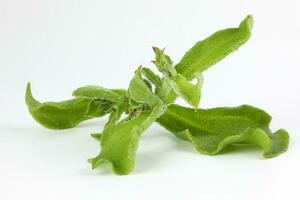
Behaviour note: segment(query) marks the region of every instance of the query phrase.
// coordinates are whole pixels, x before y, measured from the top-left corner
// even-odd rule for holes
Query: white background
[[[23,199],[102,199],[106,200],[125,199],[206,199],[250,200],[271,199],[299,199],[300,179],[300,132],[299,108],[300,104],[299,58],[300,54],[300,0],[253,0],[249,1],[239,0],[214,1],[210,0],[146,0],[89,0],[85,1],[69,0],[0,0],[0,119],[0,200]],[[106,118],[98,119],[83,123],[78,127],[70,130],[54,131],[42,127],[31,118],[24,103],[24,94],[27,81],[31,81],[34,95],[41,101],[71,99],[71,91],[77,87],[88,84],[97,84],[110,88],[121,87],[126,88],[137,66],[141,64],[149,67],[153,58],[152,46],[166,47],[166,51],[175,61],[179,61],[184,52],[197,41],[203,39],[219,29],[236,26],[248,14],[253,14],[255,22],[252,39],[237,52],[229,56],[205,73],[205,80],[201,107],[230,106],[249,104],[263,108],[273,116],[272,129],[284,128],[289,131],[291,138],[289,151],[275,158],[266,160],[261,157],[261,150],[249,147],[230,151],[221,155],[210,157],[197,153],[190,144],[179,140],[157,125],[150,128],[142,138],[137,154],[135,170],[129,176],[115,176],[107,166],[93,171],[85,160],[99,153],[99,144],[89,136],[90,132],[101,131]]]

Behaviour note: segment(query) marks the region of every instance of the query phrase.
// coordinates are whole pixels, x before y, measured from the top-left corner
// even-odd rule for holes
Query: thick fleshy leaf
[[[116,123],[112,119],[105,127],[101,134],[97,133],[91,135],[96,139],[101,142],[101,153],[96,157],[89,160],[94,168],[103,163],[109,163],[112,167],[115,173],[122,175],[129,173],[134,169],[135,157],[139,141],[141,134],[166,110],[166,106],[163,103],[149,88],[142,77],[142,68],[140,67],[135,73],[135,75],[129,84],[128,95],[129,99],[137,103],[134,109],[129,114],[127,118]],[[115,117],[113,112],[111,117]]]
[[[107,163],[111,165],[113,170],[116,174],[122,175],[129,174],[133,170],[135,162],[135,157],[141,134],[165,111],[166,107],[159,103],[152,108],[152,109],[147,111],[141,112],[131,119],[122,121],[116,124],[111,124],[105,127],[105,128],[101,135],[99,134],[95,134],[93,135],[96,139],[101,140],[101,152],[98,156],[88,161],[92,164],[93,169],[104,163]]]
[[[73,96],[78,97],[82,97],[99,99],[106,100],[113,102],[118,102],[120,97],[121,96],[117,93],[119,92],[119,93],[123,90],[116,90],[116,92],[112,90],[99,86],[94,86],[88,85],[90,86],[84,86],[77,89],[73,92]]]
[[[110,114],[109,119],[106,125],[113,123],[115,123],[120,119],[121,115],[125,112],[128,107],[128,100],[126,96],[126,90],[122,89],[109,89],[99,86],[85,86],[77,89],[73,92],[73,96],[79,97],[83,97],[93,99],[104,100],[111,101],[115,103],[112,108]]]
[[[35,99],[32,95],[31,90],[30,83],[28,83],[25,98],[29,111],[34,119],[40,124],[48,128],[55,129],[62,129],[71,128],[77,125],[81,122],[95,117],[100,117],[108,113],[113,106],[112,102],[96,100],[80,97],[65,101],[57,102],[49,102],[41,103]]]
[[[151,92],[152,90],[152,85],[150,81],[146,79],[143,79],[144,82],[149,89]]]
[[[164,74],[170,75],[171,76],[175,76],[177,73],[173,65],[173,62],[169,56],[164,53],[164,51],[156,47],[153,47],[153,49],[155,53],[155,61],[153,61],[158,70]]]
[[[110,124],[114,124],[118,122],[122,115],[128,108],[128,104],[127,99],[124,98],[123,101],[121,101],[115,105],[112,112],[110,113],[109,118],[105,126],[109,125]]]
[[[219,31],[215,33],[206,39],[202,41],[197,42],[183,57],[179,63],[175,67],[177,72],[185,76],[188,80],[192,80],[197,74],[202,72],[218,62],[231,53],[236,50],[241,46],[249,39],[251,35],[251,31],[253,23],[253,20],[251,16],[247,16],[240,24],[238,28],[231,28]]]
[[[164,51],[156,47],[153,47],[154,51],[156,55],[155,64],[159,70],[163,73],[163,77],[160,84],[157,84],[157,93],[160,98],[164,100],[164,102],[171,103],[175,101],[176,95],[184,99],[188,103],[194,107],[197,108],[199,104],[201,95],[201,88],[203,80],[201,73],[197,74],[196,78],[198,83],[194,84],[189,81],[181,74],[176,72],[175,68],[173,67],[173,63],[170,57],[164,53]],[[148,76],[155,77],[147,71]]]
[[[123,101],[121,101],[115,105],[114,105],[113,109],[109,115],[109,117],[107,123],[106,122],[105,127],[116,124],[120,119],[123,113],[125,113],[128,108],[128,104],[127,99],[124,98]],[[99,141],[101,141],[101,133],[92,133],[91,136],[95,139]]]
[[[251,144],[259,146],[263,149],[264,153],[263,155],[267,158],[277,156],[288,149],[289,135],[285,130],[281,129],[272,134],[269,128],[271,117],[264,111],[248,105],[230,108],[223,107],[210,109],[196,109],[187,108],[177,105],[170,105],[167,110],[157,121],[164,127],[180,138],[191,142],[198,151],[204,154],[213,155],[219,153],[222,149],[231,144]]]
[[[161,82],[161,81],[159,76],[154,73],[151,69],[144,67],[142,69],[142,73],[152,84],[156,86],[162,83]]]
[[[135,75],[131,81],[129,87],[128,91],[129,95],[130,98],[139,103],[144,103],[149,105],[152,106],[158,102],[159,100],[159,99],[150,89],[147,85],[142,77],[142,69],[141,67],[136,70]]]
[[[161,83],[161,84],[156,87],[155,94],[167,105],[172,103],[176,100],[177,96],[177,95],[174,90],[173,90],[169,80],[169,77],[163,77]]]
[[[199,104],[201,96],[201,89],[203,82],[203,78],[201,74],[198,75],[196,79],[197,79],[196,83],[194,84],[186,79],[184,76],[178,73],[177,75],[171,78],[167,78],[168,81],[171,86],[171,87],[175,92],[176,94],[182,98],[188,103],[194,107],[197,108]]]
[[[166,81],[171,78],[168,76],[161,78],[148,68],[143,67],[142,69],[142,73],[155,87],[155,93],[165,104],[169,104],[174,102],[176,100],[177,96],[177,95],[172,88],[170,84]]]

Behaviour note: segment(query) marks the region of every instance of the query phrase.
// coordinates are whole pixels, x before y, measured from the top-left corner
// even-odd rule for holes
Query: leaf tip
[[[155,59],[159,58],[160,58],[160,57],[164,52],[165,48],[161,49],[157,47],[153,46],[152,47],[152,48],[157,58]]]
[[[158,47],[152,46],[153,51],[156,52],[160,50]]]
[[[28,81],[26,87],[26,94],[31,94],[31,85],[30,81]]]
[[[92,133],[90,134],[92,138],[96,139],[97,141],[101,141],[102,134],[100,133]]]
[[[77,96],[78,89],[77,89],[72,92],[72,96],[75,97]]]
[[[266,158],[272,158],[277,156],[287,151],[289,144],[289,133],[284,129],[279,129],[273,134],[271,134],[272,144],[271,150],[264,152],[263,156]]]
[[[32,83],[28,82],[26,87],[25,98],[26,105],[29,107],[34,107],[40,104],[40,102],[39,102],[33,97],[31,89],[31,84]]]
[[[239,27],[241,28],[245,28],[249,31],[251,31],[253,27],[254,19],[253,21],[253,16],[251,15],[247,15],[243,21],[241,22]]]

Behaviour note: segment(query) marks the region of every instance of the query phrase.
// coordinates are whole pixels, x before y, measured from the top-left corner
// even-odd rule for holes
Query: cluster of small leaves
[[[218,153],[228,145],[239,144],[252,144],[262,148],[264,157],[274,157],[287,150],[289,139],[288,133],[282,129],[272,133],[269,127],[271,117],[264,111],[248,105],[228,108],[224,107],[205,109],[198,109],[201,96],[201,88],[203,81],[202,72],[206,70],[245,43],[250,38],[253,20],[251,16],[247,16],[237,28],[231,28],[219,31],[202,41],[196,43],[183,57],[179,63],[175,65],[169,56],[162,50],[154,46],[155,59],[153,62],[161,75],[155,74],[151,69],[140,66],[137,70],[127,89],[109,89],[98,86],[86,86],[76,89],[73,93],[74,99],[60,102],[49,102],[41,103],[32,96],[30,84],[28,83],[26,93],[26,103],[31,114],[36,121],[47,128],[56,129],[62,129],[71,128],[86,120],[109,114],[108,121],[101,133],[95,133],[91,135],[100,142],[101,152],[95,157],[89,160],[93,169],[107,162],[116,174],[129,174],[134,168],[137,149],[141,135],[152,123],[157,122],[177,137],[192,143],[196,150],[203,154],[213,155]],[[192,107],[189,108],[174,104],[177,97],[182,98]]]

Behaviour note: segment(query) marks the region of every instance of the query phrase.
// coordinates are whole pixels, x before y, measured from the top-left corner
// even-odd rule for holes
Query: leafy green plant
[[[109,89],[98,86],[86,86],[76,89],[73,93],[74,98],[66,101],[41,103],[34,98],[31,92],[30,82],[27,86],[25,99],[30,113],[36,121],[47,128],[56,129],[62,129],[71,128],[86,120],[110,114],[102,132],[92,134],[93,138],[100,142],[101,151],[97,156],[89,160],[93,169],[98,167],[105,163],[109,164],[115,173],[120,175],[129,174],[134,168],[136,154],[140,138],[146,129],[150,127],[152,123],[157,122],[180,139],[190,142],[199,153],[210,155],[214,155],[219,153],[225,148],[230,145],[238,144],[259,146],[263,151],[263,157],[268,158],[276,156],[287,150],[290,137],[284,128],[272,133],[269,127],[271,117],[264,111],[249,105],[244,105],[230,108],[225,107],[206,109],[198,108],[201,97],[201,91],[203,80],[203,72],[216,63],[240,47],[250,38],[253,21],[252,16],[247,16],[237,28],[231,28],[219,31],[202,41],[196,43],[183,57],[179,63],[175,65],[170,57],[161,49],[153,47],[155,58],[153,62],[160,74],[159,76],[149,68],[140,66],[137,70],[127,89]],[[181,98],[193,107],[189,108],[174,104],[177,98]]]

